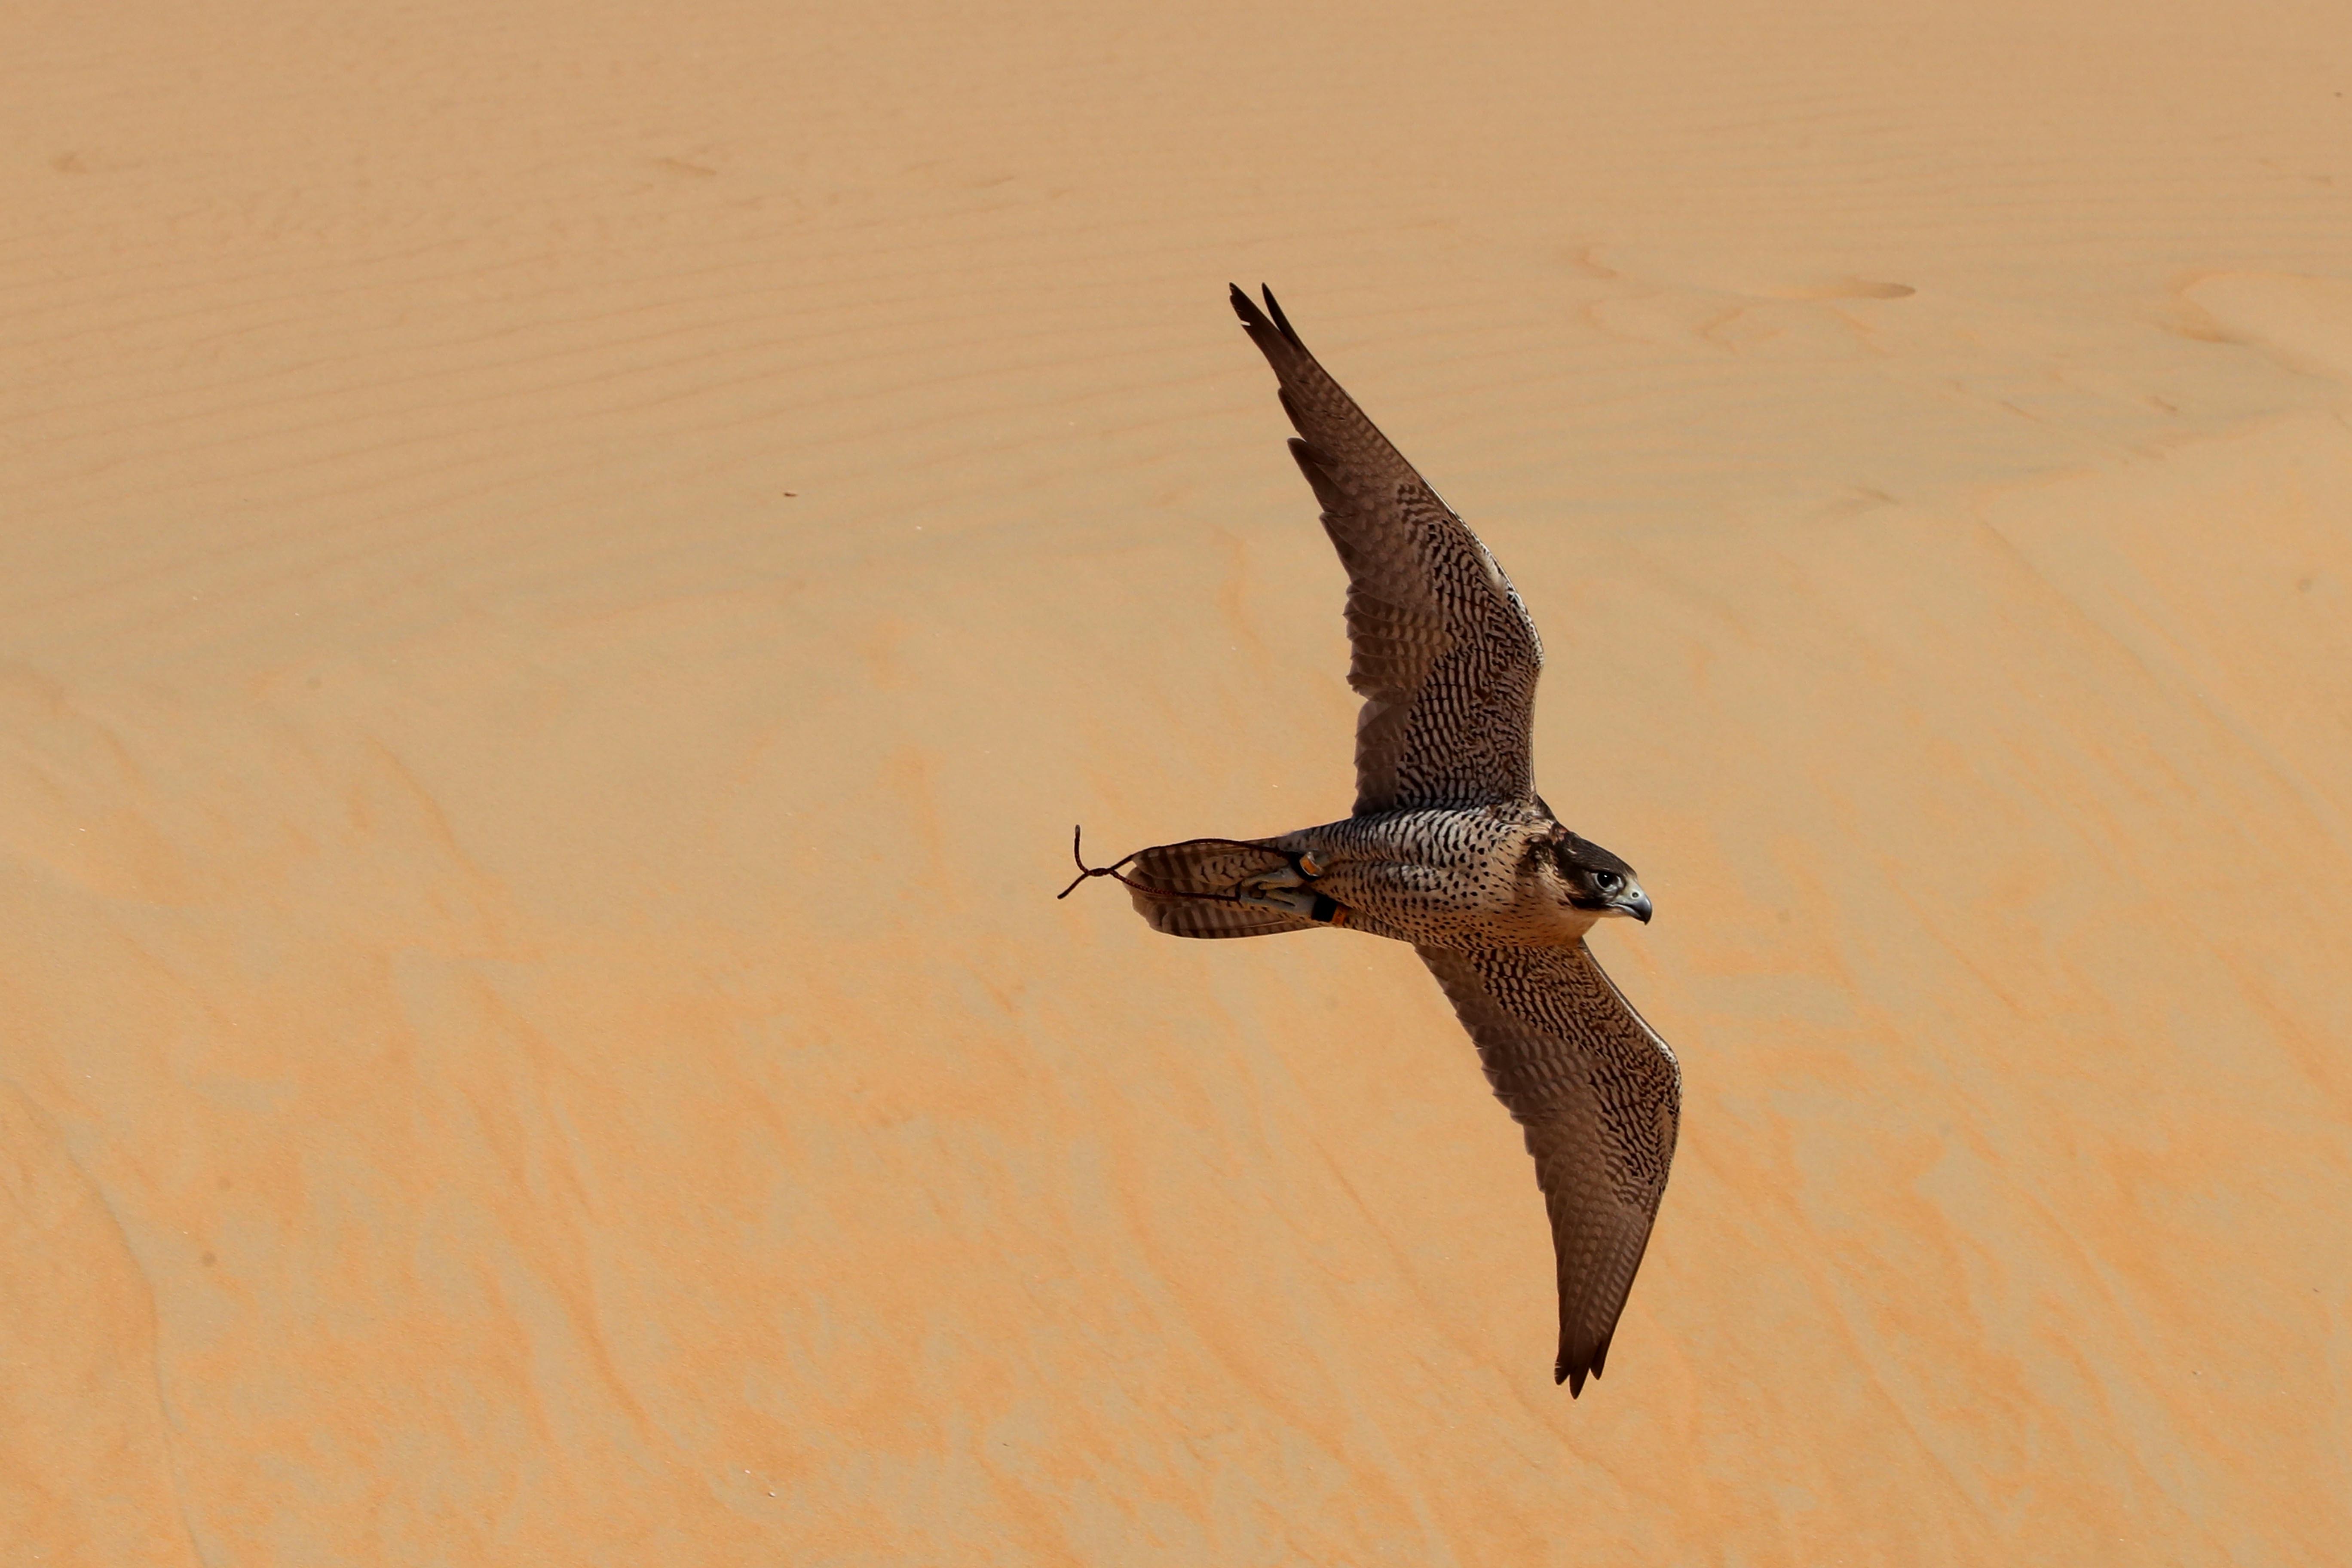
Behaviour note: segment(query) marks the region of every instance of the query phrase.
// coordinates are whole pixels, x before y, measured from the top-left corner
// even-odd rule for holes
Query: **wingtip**
[[[1229,300],[1246,329],[1270,328],[1271,324],[1247,292],[1235,284],[1229,284]]]
[[[1276,333],[1290,346],[1304,352],[1303,342],[1289,322],[1270,289],[1262,284],[1260,289],[1264,308],[1237,284],[1229,284],[1229,299],[1241,321],[1254,334],[1261,331]]]
[[[1602,1375],[1612,1336],[1603,1336],[1580,1361],[1565,1349],[1555,1363],[1555,1384],[1567,1383],[1572,1397],[1579,1397],[1587,1379],[1597,1380]]]
[[[1261,291],[1265,308],[1274,323],[1283,335],[1293,346],[1304,349],[1303,342],[1290,323],[1269,287],[1261,283]]]

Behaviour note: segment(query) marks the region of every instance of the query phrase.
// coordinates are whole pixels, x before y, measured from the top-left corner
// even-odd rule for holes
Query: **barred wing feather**
[[[1613,1331],[1642,1259],[1667,1178],[1678,1131],[1680,1077],[1674,1053],[1624,999],[1580,942],[1573,949],[1499,948],[1466,952],[1418,948],[1471,1035],[1495,1092],[1521,1126],[1545,1199],[1555,1243],[1559,1321],[1556,1377],[1580,1394],[1586,1377],[1601,1373]]]
[[[1531,722],[1542,647],[1531,620],[1495,558],[1315,360],[1267,291],[1264,311],[1236,287],[1234,308],[1276,374],[1283,405],[1299,433],[1289,447],[1323,508],[1322,521],[1350,578],[1345,615],[1352,646],[1349,684],[1364,700],[1357,729],[1358,815],[1416,807],[1465,807],[1532,800]]]

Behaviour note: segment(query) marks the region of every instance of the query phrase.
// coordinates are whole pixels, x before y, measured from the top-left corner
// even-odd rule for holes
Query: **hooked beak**
[[[1620,900],[1616,907],[1618,910],[1645,924],[1651,921],[1653,907],[1647,894],[1636,888],[1630,891],[1629,895]]]

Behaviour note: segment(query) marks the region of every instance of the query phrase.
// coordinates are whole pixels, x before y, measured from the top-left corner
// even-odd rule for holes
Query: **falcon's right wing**
[[[1276,373],[1282,404],[1300,435],[1289,447],[1323,507],[1322,521],[1350,577],[1345,614],[1353,648],[1349,682],[1365,699],[1357,724],[1358,815],[1411,807],[1465,807],[1530,801],[1532,704],[1542,655],[1534,626],[1495,558],[1314,359],[1267,291],[1264,311],[1235,286],[1231,299],[1247,331]]]
[[[1555,1376],[1579,1394],[1588,1374],[1598,1377],[1652,1228],[1675,1144],[1679,1120],[1680,1071],[1670,1047],[1642,1020],[1580,942],[1573,949],[1495,949],[1465,952],[1418,947],[1476,1045],[1491,1085],[1523,1131],[1547,1204],[1555,1246],[1560,1329]]]

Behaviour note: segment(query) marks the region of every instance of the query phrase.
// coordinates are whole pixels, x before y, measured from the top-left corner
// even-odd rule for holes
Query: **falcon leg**
[[[1254,891],[1297,889],[1307,886],[1322,874],[1322,867],[1308,854],[1303,852],[1288,856],[1286,864],[1250,877],[1241,887],[1244,894]]]
[[[1235,890],[1239,902],[1275,909],[1320,923],[1346,925],[1349,910],[1313,886],[1324,869],[1309,854],[1303,852],[1289,856],[1287,864],[1253,877]]]

